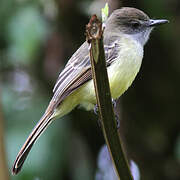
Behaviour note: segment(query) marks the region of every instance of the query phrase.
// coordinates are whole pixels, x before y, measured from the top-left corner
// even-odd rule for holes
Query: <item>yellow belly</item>
[[[124,43],[119,47],[121,47],[119,57],[107,68],[109,80],[111,93],[112,98],[115,99],[119,98],[128,88],[132,83],[136,76],[140,68],[143,56],[143,47],[135,41],[130,40],[126,39]],[[96,104],[95,94],[94,89],[92,92],[93,86],[93,81],[90,81],[84,85],[85,86],[80,89],[80,94],[83,94],[81,104],[83,106],[88,110],[94,107],[94,104]]]
[[[139,48],[137,43],[135,46],[134,44],[131,44],[125,48],[124,46],[124,52],[120,53],[120,55],[118,59],[108,68],[108,75],[110,84],[111,94],[113,99],[116,99],[122,95],[128,88],[132,83],[136,76],[139,71],[141,64],[143,56],[143,52],[140,46]],[[131,46],[133,47],[128,47]]]
[[[143,56],[143,47],[135,41],[131,39],[125,38],[122,42],[122,38],[121,41],[119,52],[119,57],[107,68],[110,86],[111,94],[113,99],[116,99],[122,95],[128,88],[132,83],[136,76],[140,68]],[[75,106],[79,105],[84,107],[85,109],[89,110],[93,109],[96,102],[93,80],[90,80],[81,87],[68,96],[62,103],[55,113],[54,116],[60,116],[64,115],[72,110]]]

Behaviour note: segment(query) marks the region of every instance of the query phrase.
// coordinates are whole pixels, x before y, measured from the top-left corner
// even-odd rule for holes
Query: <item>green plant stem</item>
[[[102,128],[106,143],[108,148],[118,177],[122,180],[131,180],[133,179],[131,175],[127,160],[124,154],[120,139],[120,138],[117,127],[117,123],[115,119],[112,103],[112,101],[109,84],[107,73],[105,58],[104,48],[103,41],[103,36],[102,23],[98,20],[96,16],[92,16],[89,23],[86,27],[86,31],[87,41],[89,42],[90,46],[90,56],[91,62],[92,76],[94,81],[94,85],[95,89],[98,108],[102,126]]]

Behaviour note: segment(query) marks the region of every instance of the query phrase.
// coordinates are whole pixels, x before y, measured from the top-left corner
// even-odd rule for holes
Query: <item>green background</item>
[[[28,135],[45,110],[52,95],[52,89],[58,75],[70,57],[85,39],[85,26],[88,22],[90,15],[100,13],[100,9],[104,6],[104,1],[98,0],[94,1],[86,0],[50,0],[38,0],[34,1],[22,0],[0,0],[0,86],[1,122],[3,121],[4,142],[9,173],[9,179],[16,180],[50,180],[54,179],[71,180],[94,180],[97,169],[97,158],[99,150],[104,143],[102,132],[97,123],[98,118],[92,112],[88,112],[77,108],[63,118],[52,123],[33,148],[25,163],[21,173],[16,176],[12,176],[10,170],[17,153]],[[152,33],[149,41],[145,48],[144,58],[141,69],[133,84],[125,94],[119,99],[116,110],[119,114],[121,122],[120,129],[129,158],[134,160],[139,167],[142,180],[176,180],[180,179],[180,123],[179,115],[180,110],[180,0],[145,0],[133,1],[127,0],[123,2],[116,0],[109,1],[110,11],[123,6],[130,6],[138,8],[144,11],[152,18],[162,18],[170,20],[169,24],[156,28]]]

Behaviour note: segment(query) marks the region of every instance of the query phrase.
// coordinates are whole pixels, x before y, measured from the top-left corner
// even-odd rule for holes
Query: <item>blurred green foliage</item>
[[[9,46],[8,51],[9,56],[12,64],[26,64],[33,63],[33,61],[38,54],[39,52],[40,45],[42,46],[43,42],[45,42],[48,35],[47,36],[48,28],[47,23],[36,7],[31,6],[27,6],[15,13],[15,15],[10,18],[9,23],[7,26],[7,37]]]
[[[59,72],[64,66],[68,59],[85,39],[85,26],[88,22],[89,14],[99,13],[104,6],[104,2],[99,0],[93,1],[86,0],[82,1],[53,1],[42,0],[36,1],[14,0],[0,0],[0,87],[1,93],[0,99],[4,115],[5,131],[6,153],[9,167],[9,171],[20,147],[44,111],[52,95],[52,88]],[[180,128],[179,113],[180,85],[179,81],[180,73],[180,53],[179,49],[180,45],[180,2],[177,0],[157,1],[153,0],[126,1],[121,2],[117,0],[112,0],[109,4],[111,11],[122,6],[133,6],[143,10],[152,17],[170,19],[170,24],[158,28],[152,33],[151,38],[145,48],[145,52],[144,59],[141,70],[132,86],[123,96],[116,109],[120,113],[121,125],[120,129],[123,137],[124,143],[130,159],[133,159],[139,167],[142,180],[162,179],[165,180],[176,180],[180,179]],[[76,109],[61,120],[57,120],[51,125],[33,148],[21,172],[18,176],[9,176],[13,180],[36,180],[40,179],[47,180],[53,179],[74,180],[94,180],[97,169],[97,155],[104,141],[101,131],[97,124],[97,117],[92,113],[80,109]]]

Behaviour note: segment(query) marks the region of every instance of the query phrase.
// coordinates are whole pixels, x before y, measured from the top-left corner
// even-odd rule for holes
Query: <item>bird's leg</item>
[[[120,125],[120,121],[118,116],[119,115],[115,114],[115,117],[117,129],[119,129]],[[99,115],[99,111],[97,103],[94,107],[94,113],[97,115]],[[112,99],[113,110],[116,106],[116,100]],[[98,123],[99,127],[102,127],[101,123],[101,119],[99,117],[98,119]]]
[[[94,107],[94,112],[97,116],[99,113],[98,107],[97,103]],[[114,109],[116,106],[116,100],[112,99],[112,104]]]
[[[117,114],[115,114],[115,117],[117,129],[121,128],[120,127],[120,122],[119,118]]]
[[[96,104],[94,107],[94,111],[95,115],[99,115],[98,105]]]
[[[99,115],[99,111],[97,103],[94,107],[94,112],[96,116],[97,114],[98,118],[98,124],[100,128],[102,127],[101,122],[101,120],[98,115]]]
[[[120,121],[118,116],[115,112],[114,115],[115,113],[115,117],[117,129],[119,129],[120,125]],[[112,97],[112,103],[113,109],[115,109],[117,104],[116,102],[118,101],[116,99],[115,101]]]
[[[118,100],[114,100],[112,97],[112,102],[113,110],[116,106],[116,101]]]

